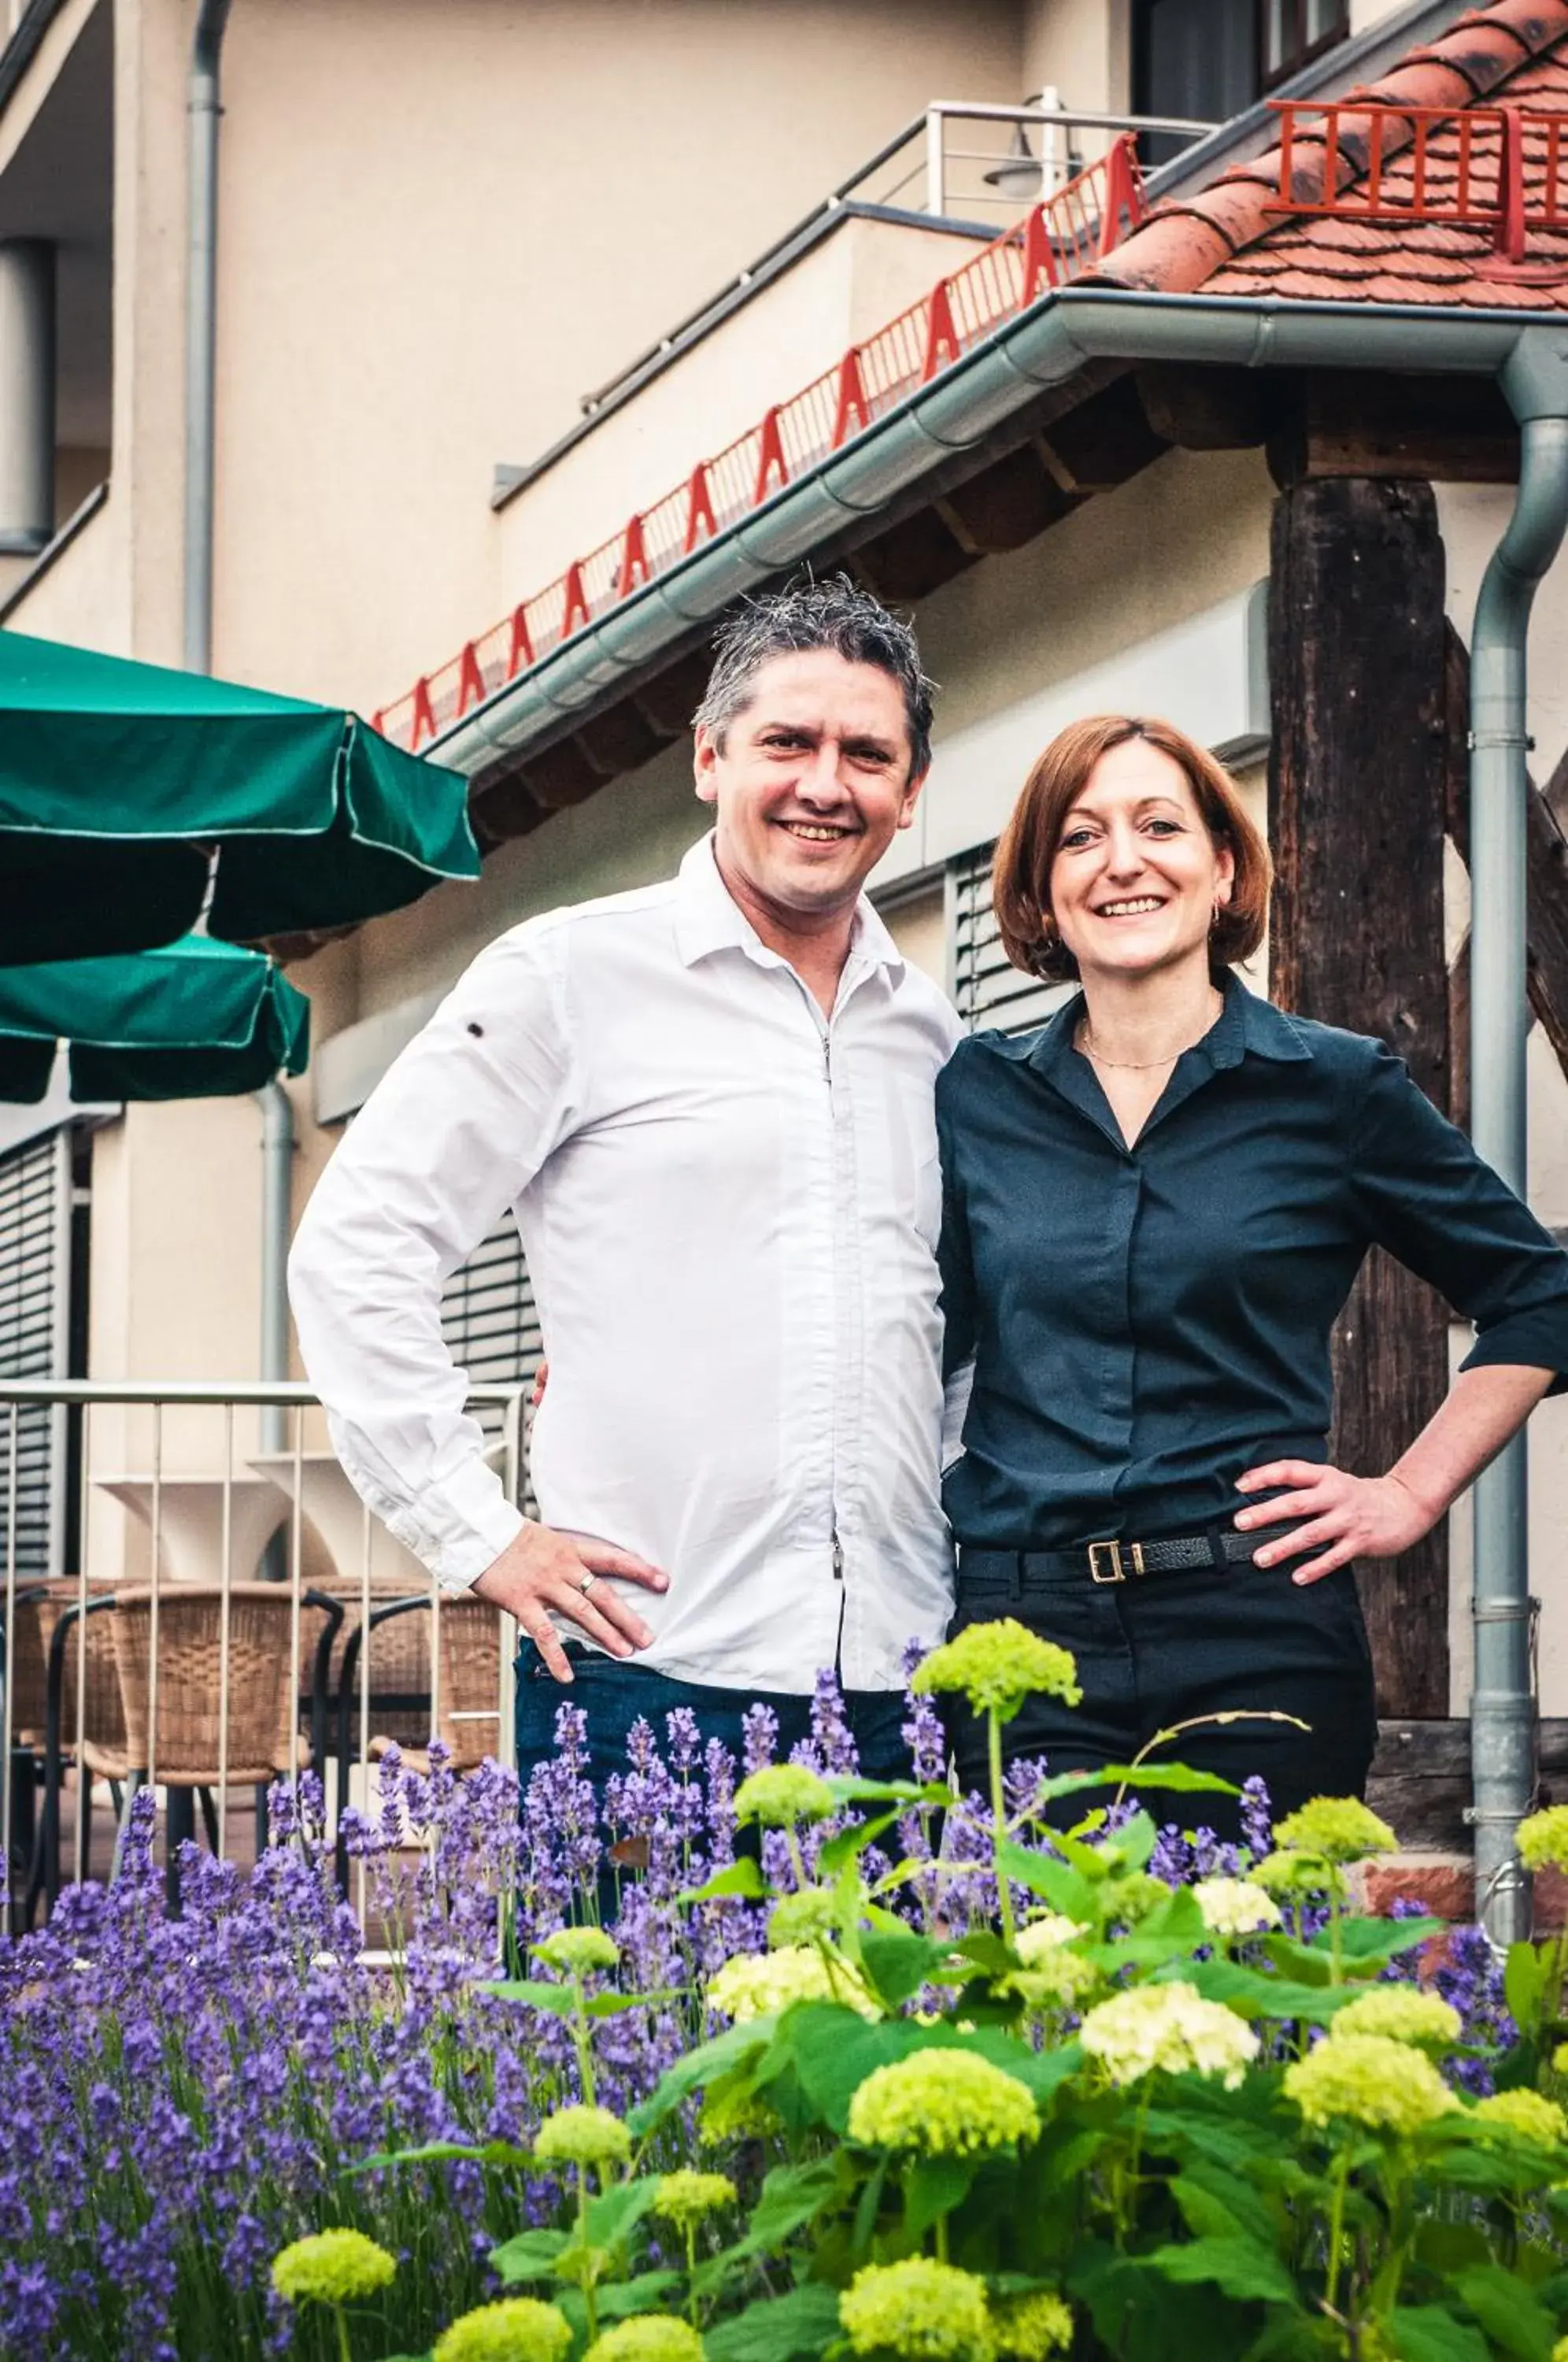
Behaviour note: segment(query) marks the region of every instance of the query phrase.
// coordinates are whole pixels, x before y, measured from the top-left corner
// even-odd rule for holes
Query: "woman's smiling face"
[[[1077,958],[1082,975],[1130,979],[1204,959],[1215,905],[1230,900],[1235,864],[1230,848],[1213,842],[1183,768],[1172,757],[1142,738],[1131,738],[1101,755],[1064,821],[1050,874],[1052,915],[1064,945]]]

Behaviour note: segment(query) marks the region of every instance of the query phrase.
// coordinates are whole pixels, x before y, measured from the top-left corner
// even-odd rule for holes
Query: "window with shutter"
[[[455,1362],[474,1385],[531,1384],[544,1354],[538,1316],[517,1229],[509,1215],[447,1281],[442,1298],[442,1332]],[[503,1419],[498,1408],[478,1413],[488,1436],[500,1437]],[[532,1495],[525,1491],[524,1506],[532,1514]]]
[[[69,1127],[34,1140],[0,1159],[0,1378],[43,1378],[66,1374],[69,1345],[72,1185]],[[30,1580],[62,1573],[66,1505],[66,1413],[45,1405],[14,1409],[0,1404],[0,1581],[6,1578],[14,1538],[17,1579]]]
[[[1013,1034],[1040,1026],[1072,992],[1072,986],[1042,984],[1010,965],[999,935],[990,899],[990,874],[993,847],[988,844],[960,856],[949,868],[952,998],[959,1015],[970,1030],[996,1029]]]

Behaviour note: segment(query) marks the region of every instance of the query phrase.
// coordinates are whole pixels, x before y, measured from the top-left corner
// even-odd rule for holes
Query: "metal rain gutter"
[[[1473,628],[1471,652],[1471,944],[1472,1131],[1476,1148],[1521,1197],[1527,1192],[1527,635],[1535,595],[1568,530],[1568,333],[1560,326],[1524,331],[1500,373],[1501,388],[1521,428],[1520,467],[1514,512],[1484,576]],[[1535,1798],[1536,1712],[1531,1670],[1535,1603],[1529,1596],[1528,1558],[1528,1445],[1522,1431],[1479,1476],[1474,1491],[1474,1661],[1471,1736],[1477,1911],[1495,1944],[1505,1947],[1529,1935],[1530,1897],[1513,1833]]]
[[[1522,1196],[1525,1188],[1526,634],[1535,590],[1558,550],[1568,521],[1568,327],[1559,315],[1322,302],[1282,302],[1073,287],[1053,292],[779,493],[633,594],[436,738],[433,751],[468,776],[556,738],[666,649],[688,641],[734,601],[914,486],[1052,386],[1066,382],[1093,359],[1496,375],[1521,428],[1521,471],[1515,513],[1485,576],[1472,644],[1472,1065],[1476,1146]],[[1528,1930],[1530,1901],[1513,1832],[1533,1803],[1536,1715],[1530,1661],[1526,1518],[1526,1446],[1522,1435],[1475,1486],[1474,1651],[1472,1732],[1477,1907],[1495,1942],[1511,1941]]]
[[[1255,300],[1069,288],[1053,292],[778,493],[628,597],[436,737],[429,752],[468,777],[555,736],[667,649],[702,629],[735,600],[894,500],[1032,401],[1043,388],[1066,382],[1094,359],[1176,360],[1248,367],[1334,367],[1496,374],[1518,341],[1523,325],[1518,313]]]

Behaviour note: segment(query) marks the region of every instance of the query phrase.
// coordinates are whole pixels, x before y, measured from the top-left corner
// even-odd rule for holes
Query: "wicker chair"
[[[67,1758],[76,1762],[76,1876],[88,1875],[94,1775],[108,1779],[118,1807],[118,1787],[127,1775],[123,1710],[112,1639],[104,1614],[112,1604],[113,1592],[91,1579],[84,1588],[75,1577],[48,1580],[32,1594],[33,1631],[18,1614],[17,1722],[42,1734],[44,1795],[24,1908],[27,1925],[41,1893],[52,1904],[59,1893],[62,1783]],[[78,1709],[78,1669],[85,1653],[85,1706]],[[85,1617],[85,1638],[77,1626]]]

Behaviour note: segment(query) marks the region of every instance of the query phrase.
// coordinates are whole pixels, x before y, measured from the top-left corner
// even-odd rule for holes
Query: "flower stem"
[[[574,2035],[583,2103],[591,2105],[596,2103],[596,2089],[592,2059],[591,2029],[586,2008],[586,1990],[583,1976],[580,1973],[573,1979],[575,2002],[573,2022]]]
[[[993,1825],[993,1846],[998,1849],[1008,1840],[1002,1770],[1000,1718],[994,1710],[988,1713],[988,1744]],[[998,1857],[996,1863],[999,1903],[1003,1936],[1010,1944],[1013,1941],[1015,1930],[1010,1886]]]
[[[1344,2208],[1350,2165],[1350,2152],[1348,2148],[1341,2151],[1335,2170],[1328,2236],[1327,2278],[1325,2300],[1331,2309],[1336,2303],[1343,2229]]]
[[[336,2323],[340,2362],[352,2362],[347,2320],[343,2306],[335,2303],[333,2308]]]
[[[949,2248],[948,2220],[945,2213],[937,2216],[934,2226],[936,2257],[943,2265],[950,2261]]]

